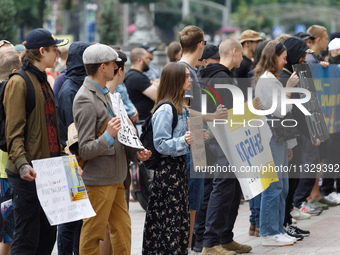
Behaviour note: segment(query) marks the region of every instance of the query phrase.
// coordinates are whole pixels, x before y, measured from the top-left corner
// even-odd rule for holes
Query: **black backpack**
[[[140,137],[140,141],[141,141],[144,147],[152,152],[152,156],[146,161],[143,162],[146,168],[151,169],[156,169],[160,160],[161,156],[161,154],[155,149],[153,139],[152,116],[154,115],[151,115],[147,117],[142,126],[142,133]],[[170,102],[168,100],[157,105],[154,112],[162,105],[165,104],[169,104],[172,108],[173,115],[172,128],[172,133],[175,128],[177,124],[178,120],[178,115],[175,106]]]
[[[10,78],[14,75],[19,75],[25,80],[27,88],[26,103],[26,118],[28,117],[35,107],[35,90],[33,84],[31,80],[25,72],[24,70],[20,70],[11,74],[7,80],[0,82],[0,149],[3,151],[7,152],[7,146],[5,134],[5,127],[6,119],[3,102],[5,90],[5,88]]]

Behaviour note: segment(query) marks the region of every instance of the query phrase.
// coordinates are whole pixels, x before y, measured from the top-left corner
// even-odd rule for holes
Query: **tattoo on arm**
[[[20,177],[22,178],[26,176],[28,174],[29,170],[28,165],[24,165],[20,167],[19,171],[20,173]]]

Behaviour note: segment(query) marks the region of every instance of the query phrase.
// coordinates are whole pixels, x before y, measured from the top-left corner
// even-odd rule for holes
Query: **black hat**
[[[340,32],[333,32],[335,33],[331,33],[330,36],[330,41],[331,41],[336,38],[340,38]]]
[[[146,42],[142,44],[138,47],[140,48],[144,48],[147,52],[154,52],[156,49],[156,47],[152,47]]]
[[[216,46],[212,44],[206,44],[201,59],[198,60],[201,61],[204,59],[213,58],[213,59],[220,58],[219,52],[219,48]]]
[[[39,28],[33,30],[29,32],[26,38],[26,49],[38,49],[41,47],[58,46],[62,46],[68,44],[69,41],[66,39],[59,40],[55,38],[55,37],[52,33],[45,29]]]
[[[303,32],[300,32],[296,34],[293,36],[298,37],[304,40],[311,38],[309,39],[313,40],[316,38],[307,33]]]

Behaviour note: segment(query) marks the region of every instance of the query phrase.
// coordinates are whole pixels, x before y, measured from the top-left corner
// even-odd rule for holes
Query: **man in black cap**
[[[219,49],[218,47],[212,44],[206,44],[202,56],[198,61],[200,61],[202,64],[197,73],[197,77],[200,78],[200,71],[204,68],[206,68],[208,64],[213,63],[219,63],[220,60]]]
[[[307,33],[303,32],[300,32],[296,34],[293,36],[298,37],[305,41],[308,47],[311,48],[312,42],[312,41],[316,40],[314,39],[316,38]]]
[[[159,84],[159,80],[161,76],[161,72],[158,67],[150,62],[149,65],[149,70],[143,73],[143,74],[147,76],[152,83],[153,85],[158,86]],[[148,58],[149,56],[150,61],[152,61],[154,57],[154,51],[156,51],[156,47],[152,47],[147,43],[146,42],[141,45],[140,44],[140,48],[144,48],[148,53]]]
[[[11,254],[16,255],[47,254],[51,254],[56,238],[56,226],[50,225],[38,200],[35,181],[36,173],[32,167],[31,160],[60,156],[61,148],[54,94],[47,80],[45,69],[53,66],[58,56],[57,46],[67,45],[68,40],[58,40],[47,30],[39,28],[33,30],[28,34],[24,43],[26,50],[22,57],[23,64],[22,68],[33,83],[34,99],[26,99],[27,87],[23,78],[17,74],[10,78],[6,87],[3,101],[6,117],[6,135],[8,154],[9,158],[6,167],[9,184],[12,190],[15,226]],[[27,116],[26,108],[33,102],[35,106],[31,113]]]

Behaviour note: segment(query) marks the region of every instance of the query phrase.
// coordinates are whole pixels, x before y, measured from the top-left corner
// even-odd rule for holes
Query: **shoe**
[[[294,225],[290,225],[290,228],[294,228],[298,234],[300,234],[305,237],[308,237],[310,235],[310,231],[306,230],[302,230],[302,229]]]
[[[284,229],[287,235],[291,236],[292,237],[296,238],[297,241],[299,241],[303,240],[304,236],[298,233],[295,228],[291,227],[291,225],[288,225],[284,227]]]
[[[297,242],[297,238],[291,236],[286,233],[282,233],[280,234],[287,238],[292,240],[292,242],[293,240],[295,244]]]
[[[221,244],[221,246],[223,249],[233,251],[237,253],[247,253],[252,250],[252,247],[250,245],[240,244],[234,241],[231,242],[227,244]]]
[[[255,236],[256,237],[260,237],[260,227],[255,227],[254,237]]]
[[[326,204],[319,202],[320,200],[318,201],[314,200],[309,203],[311,204],[315,207],[316,207],[320,208],[324,210],[328,210],[329,209],[329,205],[327,204]]]
[[[249,230],[248,234],[249,232],[249,236],[254,236],[255,232],[255,225],[251,224]]]
[[[200,242],[196,239],[194,247],[193,246],[192,250],[199,253],[202,252],[203,246],[202,242]]]
[[[311,215],[317,216],[321,214],[323,210],[319,208],[315,207],[309,203],[307,202],[303,202],[299,208],[300,212],[303,212],[307,213]]]
[[[340,204],[340,197],[338,193],[334,192],[331,193],[327,196],[324,198],[327,199],[329,201],[336,203],[337,205]]]
[[[323,204],[327,204],[329,206],[334,207],[332,206],[337,206],[340,202],[340,198],[337,193],[335,193],[336,195],[335,194],[336,200],[338,202],[334,202],[327,199],[323,197],[317,202],[319,202]]]
[[[294,244],[294,241],[291,239],[283,235],[279,234],[275,235],[265,236],[262,237],[262,245],[265,246],[289,246]]]
[[[202,253],[200,254],[205,255],[236,255],[237,253],[233,251],[229,251],[224,249],[219,245],[218,246],[208,247],[203,247]]]
[[[311,217],[311,215],[307,213],[300,211],[298,208],[294,207],[293,211],[290,212],[291,215],[294,219],[299,220],[310,219]]]

